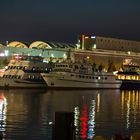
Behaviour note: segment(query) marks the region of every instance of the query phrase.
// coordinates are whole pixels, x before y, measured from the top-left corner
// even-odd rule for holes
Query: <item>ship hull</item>
[[[122,80],[121,90],[122,89],[140,89],[140,80],[135,81],[137,80]]]
[[[43,81],[32,81],[34,80],[30,81],[32,80],[17,79],[4,78],[0,78],[0,88],[2,89],[6,89],[21,88],[46,88],[46,83]]]
[[[69,88],[73,89],[71,88],[78,89],[100,89],[98,88],[103,89],[116,89],[120,88],[121,84],[121,81],[117,81],[113,80],[113,81],[104,80],[100,80],[94,79],[96,80],[90,79],[86,79],[86,78],[84,79],[75,77],[75,76],[71,78],[70,75],[71,74],[65,73],[62,77],[61,74],[55,73],[57,74],[53,73],[54,74],[49,73],[51,74],[47,74],[43,75],[42,73],[43,78],[45,81],[49,89],[50,88]]]

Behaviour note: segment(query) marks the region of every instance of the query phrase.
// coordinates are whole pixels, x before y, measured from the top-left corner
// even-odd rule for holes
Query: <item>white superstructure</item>
[[[120,88],[122,82],[115,79],[115,75],[113,73],[101,72],[93,72],[92,67],[91,65],[82,63],[57,63],[54,68],[52,72],[48,73],[41,73],[42,76],[46,83],[48,87],[53,88],[83,88],[83,89],[87,88],[91,89],[98,88],[104,88],[102,89],[109,88]]]
[[[10,61],[8,65],[7,67],[6,65],[5,71],[3,75],[4,76],[0,78],[0,87],[3,88],[39,88],[46,87],[46,85],[40,73],[45,72],[45,73],[48,72],[48,64],[44,62],[43,63],[43,58],[38,56],[19,55],[18,55],[14,55],[12,59]]]

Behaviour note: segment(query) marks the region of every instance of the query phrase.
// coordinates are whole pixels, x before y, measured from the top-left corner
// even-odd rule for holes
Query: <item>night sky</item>
[[[5,43],[6,40],[11,41],[15,40],[29,43],[36,40],[47,41],[61,42],[72,43],[76,43],[78,33],[79,34],[89,34],[89,35],[93,34],[99,36],[111,37],[125,39],[136,40],[140,41],[140,0],[1,0],[0,3],[0,43]]]

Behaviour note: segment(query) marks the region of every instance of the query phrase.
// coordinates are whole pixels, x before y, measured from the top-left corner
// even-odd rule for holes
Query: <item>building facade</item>
[[[80,35],[78,36],[77,47],[84,50],[92,50],[97,49],[110,50],[121,51],[128,52],[132,53],[130,52],[140,52],[140,41],[135,41],[127,40],[112,38],[107,37],[93,36]]]
[[[140,66],[140,42],[138,41],[134,41],[119,39],[105,37],[95,36],[79,35],[78,37],[76,46],[77,46],[76,50],[74,53],[75,60],[82,60],[86,58],[88,59],[90,63],[95,63],[98,65],[96,66],[102,65],[106,68],[104,69],[108,69],[109,66],[107,65],[112,64],[116,67],[116,71],[117,70],[121,67],[122,67],[124,61],[129,60],[129,61],[133,66],[133,64],[138,65]]]

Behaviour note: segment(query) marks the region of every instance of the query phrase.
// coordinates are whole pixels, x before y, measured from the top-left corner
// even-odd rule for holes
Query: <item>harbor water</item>
[[[19,90],[0,90],[0,138],[4,140],[34,140],[52,140],[54,133],[54,117],[56,112],[70,112],[74,113],[74,136],[76,140],[91,139],[95,136],[102,136],[110,140],[113,135],[118,134],[129,137],[135,133],[140,133],[140,91],[136,90],[33,90],[27,89]],[[60,120],[60,122],[64,123],[64,120]]]

